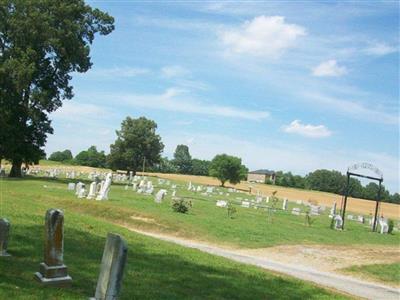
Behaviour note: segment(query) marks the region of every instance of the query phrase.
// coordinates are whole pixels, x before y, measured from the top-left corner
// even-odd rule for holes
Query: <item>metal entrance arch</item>
[[[377,228],[377,219],[379,207],[381,199],[381,188],[383,180],[383,174],[378,168],[373,165],[369,163],[358,163],[351,166],[347,168],[347,178],[344,199],[344,203],[342,211],[342,230],[344,229],[345,217],[346,208],[347,204],[347,200],[350,189],[350,177],[352,176],[370,179],[374,180],[379,182],[379,186],[378,193],[375,200],[376,202],[374,220],[372,229],[373,233]],[[360,169],[367,169],[373,171],[378,177],[373,177],[357,173],[355,172]]]

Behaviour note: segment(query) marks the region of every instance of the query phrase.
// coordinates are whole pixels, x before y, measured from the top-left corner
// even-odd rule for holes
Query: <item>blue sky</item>
[[[336,169],[344,173],[349,165],[358,162],[370,162],[382,170],[385,184],[392,192],[399,191],[399,11],[397,2],[349,2],[282,1],[276,2],[182,2],[88,1],[90,5],[110,13],[115,19],[116,30],[108,36],[95,39],[91,52],[93,67],[88,73],[73,75],[75,97],[52,116],[55,133],[48,138],[47,153],[70,148],[74,154],[93,145],[108,152],[109,146],[115,139],[115,131],[126,116],[145,116],[156,121],[165,146],[164,156],[171,157],[177,144],[188,144],[193,158],[210,159],[219,152],[239,156],[250,169],[264,168],[288,171],[303,175],[318,168]]]

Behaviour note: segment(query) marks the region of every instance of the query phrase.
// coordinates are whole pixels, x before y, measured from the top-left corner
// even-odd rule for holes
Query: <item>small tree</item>
[[[187,213],[192,206],[192,205],[191,201],[189,201],[182,199],[174,199],[172,203],[172,207],[173,211],[181,213]]]
[[[232,184],[237,184],[242,180],[246,178],[247,171],[248,171],[246,167],[241,163],[241,159],[237,157],[226,155],[228,154],[221,154],[215,156],[211,163],[209,172],[211,176],[218,178],[221,182],[222,188],[228,180]]]
[[[186,174],[190,174],[192,170],[192,160],[191,155],[190,155],[188,146],[184,145],[177,145],[174,155],[174,159],[173,163],[175,164],[177,168],[179,173]]]
[[[231,202],[228,202],[227,207],[227,213],[229,218],[233,219],[235,214],[237,213],[237,209],[235,208]]]

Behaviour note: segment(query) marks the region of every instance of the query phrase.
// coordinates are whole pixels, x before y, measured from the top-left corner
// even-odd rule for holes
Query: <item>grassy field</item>
[[[66,185],[63,181],[36,179],[13,180],[0,178],[0,215],[9,219],[12,225],[9,251],[13,256],[6,258],[0,258],[0,299],[86,299],[94,294],[101,257],[107,232],[119,233],[127,240],[129,249],[121,299],[346,299],[346,297],[317,287],[308,283],[269,273],[257,268],[232,262],[228,260],[138,235],[108,222],[128,219],[132,213],[148,206],[147,211],[153,202],[139,197],[128,196],[122,187],[112,186],[112,200],[101,202],[78,200],[66,189]],[[73,286],[67,289],[43,288],[33,278],[33,274],[37,271],[43,256],[43,235],[44,213],[49,208],[59,208],[65,211],[65,251],[64,260],[73,279]],[[177,219],[178,224],[185,228],[184,218],[190,219],[196,215],[181,215],[172,213],[167,207],[156,207],[152,205],[157,209],[161,209],[164,215],[169,214]],[[131,209],[128,201],[133,201]]]
[[[226,209],[215,207],[215,201],[223,196],[217,195],[205,197],[198,193],[190,192],[181,184],[177,194],[182,197],[186,197],[192,201],[193,206],[188,214],[179,214],[172,211],[170,205],[171,198],[169,194],[162,204],[154,204],[154,197],[136,193],[130,189],[125,191],[124,185],[112,184],[109,201],[100,201],[78,200],[72,192],[66,190],[67,180],[40,179],[32,178],[21,181],[4,179],[7,196],[3,202],[5,206],[19,199],[15,196],[22,193],[21,198],[37,199],[49,205],[55,201],[63,207],[74,212],[106,219],[110,222],[125,225],[131,225],[136,228],[166,233],[188,238],[228,245],[234,247],[257,248],[279,245],[302,244],[357,245],[364,244],[394,246],[399,245],[400,236],[397,232],[391,235],[381,235],[370,231],[369,226],[353,221],[346,221],[346,231],[336,231],[330,229],[330,219],[325,215],[313,217],[313,223],[311,227],[305,225],[305,217],[290,214],[291,207],[300,205],[290,203],[288,212],[279,210],[270,218],[264,209],[250,209],[237,206],[237,213],[233,219],[229,218]],[[249,197],[244,194],[226,196],[224,192],[224,198]],[[23,182],[24,190],[20,192],[20,187]],[[158,182],[154,179],[154,185]],[[280,203],[276,206],[281,207]]]
[[[307,190],[294,188],[284,187],[273,185],[250,183],[243,181],[241,183],[234,186],[229,184],[227,186],[248,191],[251,188],[253,195],[258,191],[266,195],[271,195],[273,191],[277,191],[280,197],[285,197],[292,201],[299,200],[307,201],[310,200],[314,201],[322,205],[332,206],[335,201],[339,208],[342,198],[342,196],[336,194],[324,192]],[[219,181],[216,179],[211,177],[175,174],[149,173],[143,173],[152,176],[157,176],[161,178],[165,178],[174,180],[197,183],[207,185],[220,185]],[[373,214],[375,210],[375,201],[361,199],[349,197],[348,200],[347,209],[349,212],[365,214],[366,215]],[[400,205],[382,202],[380,206],[380,213],[389,218],[400,219]]]
[[[361,275],[364,277],[366,277],[386,283],[388,282],[400,285],[400,263],[386,264],[375,264],[369,265],[353,266],[342,270],[347,273],[352,273]]]

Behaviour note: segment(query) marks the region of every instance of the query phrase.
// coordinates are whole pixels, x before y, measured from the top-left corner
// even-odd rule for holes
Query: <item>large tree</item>
[[[97,146],[91,146],[85,151],[81,151],[75,158],[75,163],[79,165],[86,166],[94,167],[103,168],[106,166],[106,156],[104,152],[105,151],[98,151],[96,147]]]
[[[17,177],[21,175],[21,163],[36,162],[44,153],[42,148],[45,144],[48,134],[53,133],[49,114],[62,106],[62,101],[73,97],[72,87],[70,83],[72,72],[85,72],[91,67],[90,48],[96,33],[107,35],[114,29],[114,19],[106,13],[93,9],[82,0],[0,0],[0,136],[0,157],[6,158],[12,162],[11,176]]]
[[[248,171],[246,167],[241,163],[241,159],[234,156],[230,156],[226,154],[221,154],[215,156],[211,163],[209,171],[210,172],[210,176],[218,178],[221,182],[221,186],[224,186],[225,182],[229,181],[232,184],[237,184],[242,180],[246,178],[246,175]]]
[[[176,149],[174,153],[174,161],[173,161],[177,168],[179,173],[186,174],[190,174],[192,170],[192,160],[191,156],[189,152],[189,149],[187,145],[177,145]]]
[[[152,120],[142,117],[136,119],[128,117],[121,123],[121,130],[117,131],[116,130],[117,138],[114,144],[110,145],[110,153],[108,157],[108,161],[111,168],[115,170],[118,169],[136,172],[141,169],[144,163],[148,166],[152,166],[160,162],[161,157],[160,155],[164,148],[161,138],[157,133],[156,135],[157,124]]]
[[[54,152],[49,156],[48,160],[61,162],[66,161],[71,161],[73,158],[71,151],[67,149],[67,150],[62,151],[58,151]]]

